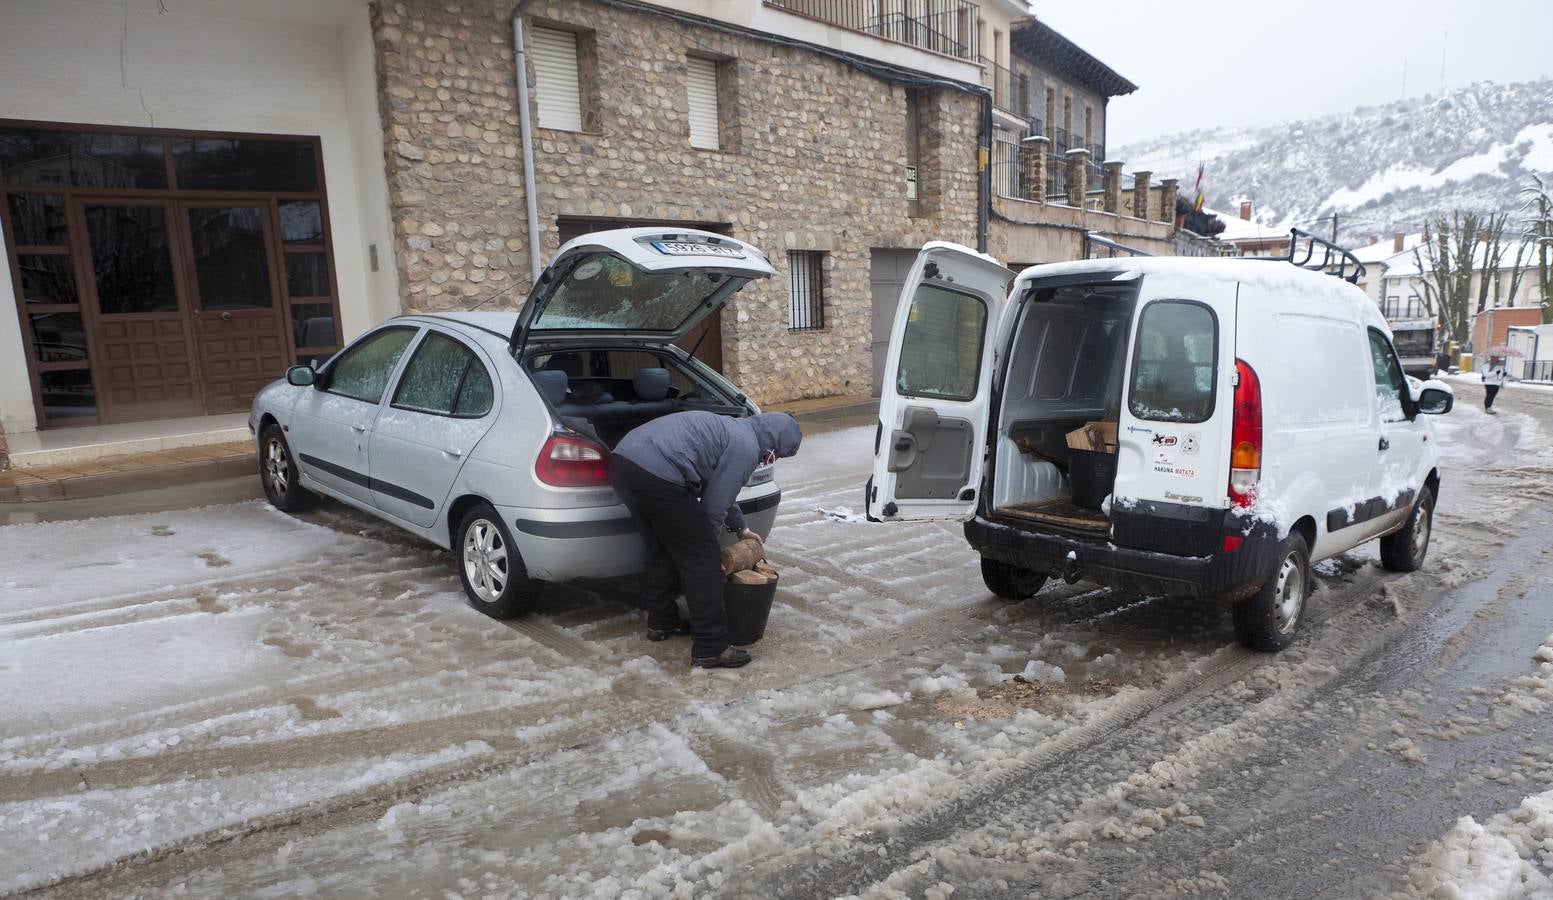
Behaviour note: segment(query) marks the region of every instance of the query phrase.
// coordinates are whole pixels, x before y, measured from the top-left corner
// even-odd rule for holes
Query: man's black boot
[[[700,668],[737,668],[746,665],[752,661],[752,656],[747,652],[731,646],[724,649],[720,654],[710,657],[692,657],[692,666]]]

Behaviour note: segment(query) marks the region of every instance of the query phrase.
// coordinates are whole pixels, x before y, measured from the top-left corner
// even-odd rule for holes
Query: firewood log
[[[723,547],[721,551],[722,566],[725,572],[731,574],[737,572],[753,569],[763,556],[763,548],[760,542],[751,538],[745,538],[732,545]]]

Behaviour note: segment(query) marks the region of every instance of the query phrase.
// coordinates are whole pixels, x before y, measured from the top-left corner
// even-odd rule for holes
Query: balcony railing
[[[765,5],[821,20],[847,29],[906,44],[948,56],[971,60],[979,59],[977,40],[978,5],[962,0],[822,0],[764,0]]]
[[[984,78],[993,89],[993,102],[996,107],[1020,118],[1028,120],[1035,116],[1035,107],[1031,79],[1029,75],[1013,71],[983,56],[980,61],[985,68]]]

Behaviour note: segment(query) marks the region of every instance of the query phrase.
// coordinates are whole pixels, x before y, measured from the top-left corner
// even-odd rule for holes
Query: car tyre
[[[1311,588],[1309,551],[1305,538],[1295,531],[1281,545],[1278,565],[1256,594],[1233,605],[1232,612],[1236,635],[1242,645],[1257,651],[1270,652],[1281,650],[1292,643],[1300,623]]]
[[[1415,503],[1405,526],[1397,531],[1380,539],[1380,553],[1382,564],[1388,570],[1399,572],[1412,572],[1422,568],[1432,533],[1432,518],[1435,501],[1432,488],[1425,485]]]
[[[261,483],[266,497],[275,508],[288,513],[297,512],[311,505],[312,495],[300,486],[298,468],[282,430],[277,424],[271,423],[262,429],[259,442],[258,459]]]
[[[985,557],[981,557],[981,570],[984,584],[997,597],[1011,601],[1023,601],[1036,594],[1044,585],[1047,580],[1047,576],[1028,569],[1018,567]]]
[[[488,504],[480,503],[468,510],[459,525],[454,551],[461,582],[472,607],[494,618],[505,619],[520,615],[528,611],[535,599],[519,554],[510,532],[498,514]]]

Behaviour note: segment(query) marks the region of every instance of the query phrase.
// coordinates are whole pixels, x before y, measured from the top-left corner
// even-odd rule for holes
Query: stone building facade
[[[871,388],[871,256],[884,248],[911,249],[938,238],[975,245],[978,195],[978,98],[968,91],[913,83],[910,73],[867,71],[832,54],[705,21],[594,0],[529,3],[525,22],[577,34],[584,130],[534,129],[533,149],[543,257],[553,256],[567,228],[662,221],[719,228],[768,252],[778,274],[735,295],[722,317],[723,371],[760,403],[867,391]],[[400,300],[405,310],[510,309],[521,304],[530,284],[510,0],[449,3],[435,0],[374,3],[372,17]],[[717,61],[721,150],[690,146],[686,62],[691,55]],[[821,251],[823,255],[824,328],[811,331],[789,330],[789,251]],[[909,204],[904,171],[908,161],[908,121],[916,123],[917,203]]]

